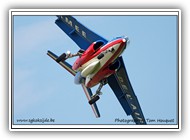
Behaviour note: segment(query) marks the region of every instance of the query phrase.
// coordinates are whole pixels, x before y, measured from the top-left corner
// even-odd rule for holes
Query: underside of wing
[[[107,43],[107,40],[100,36],[95,33],[87,28],[77,21],[74,17],[67,15],[62,15],[61,16],[57,16],[58,18],[55,22],[73,41],[82,49],[85,50],[94,42],[100,40],[104,42],[105,43]]]
[[[108,83],[111,88],[115,94],[120,103],[127,115],[131,115],[133,118],[135,123],[138,124],[146,124],[146,122],[144,116],[137,98],[134,92],[128,77],[127,72],[125,68],[124,63],[122,57],[119,57],[118,60],[120,63],[120,67],[118,71],[115,74],[111,75],[108,79]]]
[[[92,93],[91,89],[86,87],[83,83],[82,86],[82,87],[85,93],[88,100],[89,101],[90,101],[93,94]],[[101,117],[100,116],[99,110],[98,109],[96,103],[95,103],[91,105],[93,111],[96,117],[97,118]]]
[[[73,70],[71,65],[65,61],[60,61],[59,64],[69,72],[74,76],[75,76],[76,72]],[[54,60],[56,61],[58,57],[57,55],[50,51],[48,51],[47,54],[49,56]]]
[[[65,61],[61,61],[58,63],[70,73],[74,76],[76,75],[76,72],[73,70],[71,65]],[[89,102],[90,98],[91,100],[92,93],[90,88],[85,87],[84,83],[83,85],[82,83],[82,87]],[[95,102],[94,104],[91,105],[91,107],[94,113],[97,118],[100,117],[100,114],[97,106]],[[58,56],[53,53],[54,52],[48,51],[47,55],[48,53],[48,57],[49,56],[54,60],[56,61],[58,57]]]

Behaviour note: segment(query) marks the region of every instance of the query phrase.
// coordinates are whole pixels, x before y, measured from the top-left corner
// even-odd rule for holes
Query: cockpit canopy
[[[92,43],[85,52],[85,54],[89,54],[87,55],[92,54],[96,52],[98,52],[96,51],[100,49],[99,48],[103,46],[104,44],[105,46],[105,42],[100,40],[97,41]]]
[[[105,44],[103,41],[99,41],[95,42],[95,44],[93,46],[94,51],[98,50],[99,48]]]

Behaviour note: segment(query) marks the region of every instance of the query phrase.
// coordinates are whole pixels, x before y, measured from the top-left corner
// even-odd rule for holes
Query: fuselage
[[[90,88],[96,85],[102,80],[108,77],[116,72],[116,70],[110,69],[110,67],[113,63],[122,53],[126,47],[129,41],[127,37],[121,37],[111,41],[106,44],[103,44],[99,42],[95,42],[91,44],[85,52],[77,59],[73,65],[72,69],[78,72],[80,72],[82,77],[85,78],[85,86]]]

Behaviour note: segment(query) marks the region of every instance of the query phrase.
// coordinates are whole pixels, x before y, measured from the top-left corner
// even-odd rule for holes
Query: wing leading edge
[[[120,67],[116,74],[111,75],[108,79],[108,83],[111,88],[115,94],[120,103],[127,115],[132,115],[133,118],[135,123],[138,124],[146,124],[146,122],[143,114],[139,103],[137,98],[134,92],[128,77],[127,72],[125,68],[124,63],[122,57],[120,57],[119,56],[118,61],[120,61]]]
[[[73,41],[82,49],[85,50],[94,42],[100,40],[104,42],[105,43],[109,42],[104,38],[98,35],[77,21],[74,17],[67,15],[59,15],[61,16],[57,16],[58,18],[55,22]]]

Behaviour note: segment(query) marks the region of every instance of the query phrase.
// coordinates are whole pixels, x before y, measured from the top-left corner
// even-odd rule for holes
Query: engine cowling
[[[120,67],[120,61],[116,60],[118,61],[116,61],[111,65],[109,67],[110,70],[114,70],[117,71]]]

